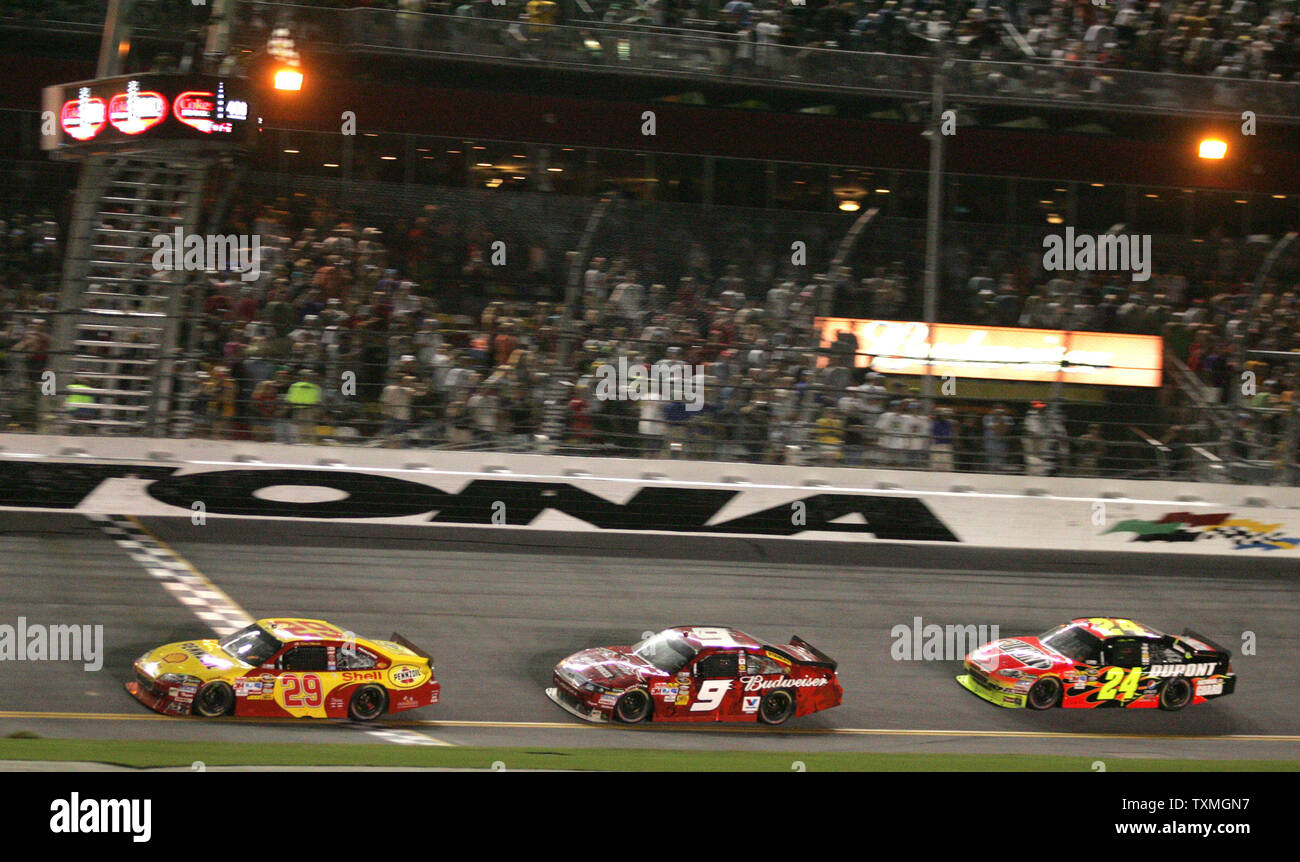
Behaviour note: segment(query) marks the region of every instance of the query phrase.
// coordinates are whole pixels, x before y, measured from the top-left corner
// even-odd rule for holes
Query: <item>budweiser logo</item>
[[[763,691],[768,689],[792,687],[820,687],[828,684],[829,680],[823,677],[815,678],[804,678],[794,679],[783,677],[772,679],[765,679],[759,675],[741,677],[741,683],[745,692]]]

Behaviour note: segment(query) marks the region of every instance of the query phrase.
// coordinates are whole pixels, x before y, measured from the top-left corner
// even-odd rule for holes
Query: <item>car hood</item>
[[[1000,639],[984,645],[967,656],[967,661],[980,669],[990,673],[1005,670],[1016,670],[1028,672],[1041,672],[1049,670],[1066,661],[1063,657],[1042,645],[1035,636]]]
[[[215,638],[172,643],[155,648],[138,659],[136,665],[148,675],[155,678],[168,673],[189,675],[205,680],[218,678],[247,671],[250,666],[232,657],[220,649],[219,643]]]
[[[633,654],[629,647],[598,647],[585,650],[570,656],[560,663],[558,670],[572,681],[590,682],[611,689],[620,689],[652,680],[665,678],[669,675]]]

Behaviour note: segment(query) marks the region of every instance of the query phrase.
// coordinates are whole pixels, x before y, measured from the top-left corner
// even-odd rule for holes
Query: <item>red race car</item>
[[[547,696],[571,714],[594,722],[616,720],[621,722],[756,721],[772,725],[841,704],[843,691],[836,675],[837,662],[796,636],[785,645],[768,645],[738,630],[722,627],[681,626],[666,629],[632,646],[597,647],[579,652],[561,661],[553,670],[553,687],[546,689]]]
[[[996,705],[1013,708],[1047,709],[1056,706],[1071,708],[1157,708],[1171,711],[1233,693],[1237,676],[1232,672],[1229,650],[1192,631],[1174,637],[1129,619],[1108,617],[1078,618],[1038,635],[998,640],[980,647],[965,657],[966,674],[956,677],[963,688]]]

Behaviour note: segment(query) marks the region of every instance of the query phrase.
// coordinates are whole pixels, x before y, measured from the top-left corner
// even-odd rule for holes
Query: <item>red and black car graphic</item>
[[[586,720],[624,722],[756,721],[772,725],[839,705],[843,694],[836,672],[837,662],[796,636],[787,644],[769,645],[737,630],[725,627],[679,626],[664,630],[630,646],[598,647],[581,651],[561,661],[553,670],[553,685],[546,694],[564,709]]]

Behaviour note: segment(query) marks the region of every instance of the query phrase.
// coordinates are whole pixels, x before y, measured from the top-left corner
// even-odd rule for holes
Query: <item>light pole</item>
[[[96,77],[102,79],[122,74],[125,59],[130,47],[130,26],[126,20],[136,0],[109,0],[101,42]]]
[[[942,128],[944,108],[944,81],[947,69],[946,31],[934,40],[935,53],[932,86],[931,113],[929,128],[923,133],[930,137],[930,151],[927,204],[926,259],[924,278],[924,318],[927,329],[927,358],[923,382],[923,391],[927,414],[932,416],[934,409],[934,387],[931,358],[936,320],[941,238],[943,161],[944,151]]]

